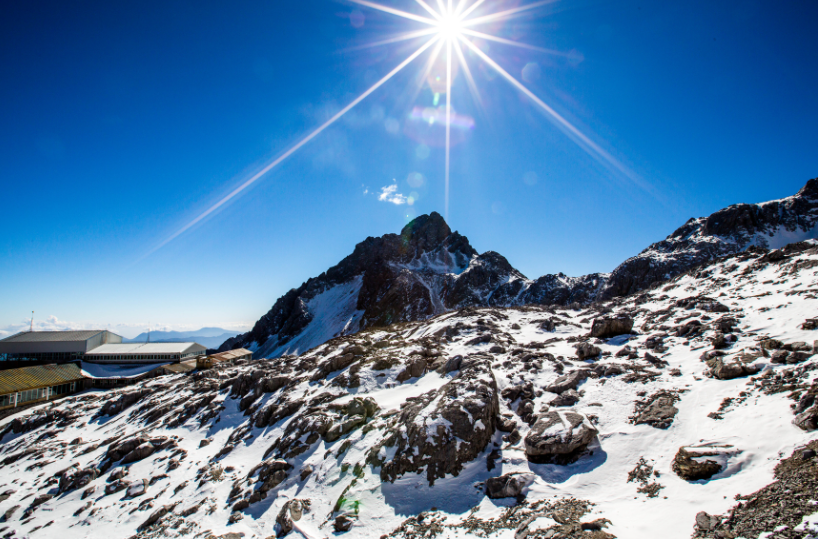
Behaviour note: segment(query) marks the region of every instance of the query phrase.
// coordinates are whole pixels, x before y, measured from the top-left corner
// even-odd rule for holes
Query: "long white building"
[[[5,361],[8,366],[20,366],[29,364],[62,363],[81,361],[113,363],[175,363],[194,356],[206,353],[206,347],[193,342],[149,343],[122,343],[122,337],[106,330],[85,330],[81,331],[40,331],[22,332],[0,340],[0,369]]]
[[[206,353],[206,348],[200,344],[189,342],[172,342],[168,343],[129,343],[105,344],[85,353],[84,360],[88,362],[113,363],[150,363],[163,362],[172,363]]]

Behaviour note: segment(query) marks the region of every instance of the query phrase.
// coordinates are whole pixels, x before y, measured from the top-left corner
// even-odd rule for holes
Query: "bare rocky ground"
[[[543,306],[465,308],[418,322],[404,322],[336,338],[300,355],[157,379],[122,390],[89,392],[23,412],[0,424],[0,537],[223,537],[420,537],[595,538],[623,537],[811,537],[809,517],[815,510],[815,430],[818,426],[814,316],[818,306],[818,247],[807,241],[776,251],[755,248],[703,265],[647,291],[577,309]]]

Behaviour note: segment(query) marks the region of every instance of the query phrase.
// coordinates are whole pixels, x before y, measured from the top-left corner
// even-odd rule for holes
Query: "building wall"
[[[76,393],[84,389],[89,386],[88,382],[85,378],[82,378],[54,386],[43,386],[0,396],[0,418],[8,416],[10,414],[37,404],[39,404]]]

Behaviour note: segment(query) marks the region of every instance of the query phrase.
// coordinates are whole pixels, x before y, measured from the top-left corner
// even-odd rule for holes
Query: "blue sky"
[[[422,39],[366,49],[360,47],[422,26],[351,3],[316,0],[285,2],[46,2],[6,2],[0,22],[0,179],[2,183],[0,331],[14,331],[33,311],[40,327],[110,327],[130,337],[148,326],[191,330],[205,325],[244,329],[267,311],[278,296],[341,260],[364,238],[398,231],[413,216],[434,210],[445,213],[442,127],[425,125],[411,114],[434,106],[433,89],[419,78],[426,56],[420,57],[342,118],[224,206],[162,246],[165,241],[359,95],[423,44]],[[461,68],[452,83],[452,106],[462,124],[452,134],[449,222],[480,251],[496,250],[529,277],[560,271],[573,275],[609,270],[688,220],[736,202],[756,202],[791,195],[818,172],[818,49],[813,38],[818,4],[811,2],[734,1],[623,2],[557,1],[503,23],[480,27],[501,37],[560,52],[553,54],[474,39],[475,44],[623,166],[625,174],[588,154],[529,99],[471,53],[465,54],[483,104],[475,103]],[[532,2],[488,1],[476,13],[487,13]],[[382,0],[386,4],[420,14],[425,13],[411,0]]]

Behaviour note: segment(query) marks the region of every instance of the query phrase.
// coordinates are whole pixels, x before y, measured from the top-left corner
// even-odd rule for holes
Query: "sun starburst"
[[[477,85],[464,55],[462,45],[529,99],[550,118],[552,122],[589,154],[608,168],[614,170],[646,188],[639,178],[593,140],[502,67],[472,40],[477,39],[549,54],[562,54],[555,51],[503,38],[475,29],[503,22],[557,0],[542,0],[498,11],[491,10],[491,3],[484,0],[436,0],[434,6],[425,0],[413,0],[426,14],[421,15],[368,0],[346,0],[356,5],[383,12],[423,26],[365,46],[373,47],[426,38],[424,43],[386,75],[324,123],[296,143],[216,203],[151,250],[147,256],[168,243],[219,209],[321,133],[425,52],[431,50],[420,80],[427,81],[435,95],[435,107],[440,94],[445,94],[445,109],[420,114],[425,118],[445,124],[444,215],[448,218],[450,192],[451,130],[453,122],[462,121],[452,114],[452,95],[453,73],[460,71],[464,73],[469,90],[478,105],[482,102]]]

